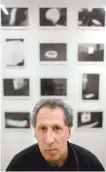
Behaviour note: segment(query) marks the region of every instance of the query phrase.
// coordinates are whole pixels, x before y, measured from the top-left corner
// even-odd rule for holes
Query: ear
[[[36,139],[36,128],[34,128],[32,129],[33,135]]]
[[[68,127],[69,135],[69,139],[71,135],[71,127]]]
[[[34,129],[35,133],[34,131],[35,134],[33,135],[36,137],[37,136],[36,131],[36,126]]]

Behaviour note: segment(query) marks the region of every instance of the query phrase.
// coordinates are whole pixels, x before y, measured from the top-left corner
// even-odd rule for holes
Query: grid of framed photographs
[[[24,70],[24,67],[26,67],[26,61],[24,45],[25,39],[20,34],[20,38],[17,38],[14,34],[14,38],[6,38],[3,49],[5,50],[3,53],[3,70],[7,69],[10,70],[11,68],[15,69],[19,68]],[[39,64],[41,70],[46,66],[40,66],[40,64],[51,64],[57,65],[58,63],[61,67],[61,61],[65,66],[68,61],[67,54],[67,43],[61,41],[53,43],[51,39],[51,42],[40,42],[39,45],[39,60]],[[7,11],[7,15],[2,9],[1,12],[1,25],[2,31],[8,29],[8,36],[11,29],[16,30],[21,30],[22,35],[25,30],[29,29],[30,21],[29,10],[31,10],[27,7],[22,8],[18,7],[6,7]],[[68,27],[67,12],[68,8],[55,8],[51,7],[49,8],[39,8],[39,23],[38,30],[43,29],[47,29],[49,34],[49,29],[53,29],[55,33],[55,28],[59,29],[66,28]],[[30,95],[30,80],[27,76],[23,76],[13,77],[8,75],[8,76],[3,78],[3,97],[9,100],[12,98],[12,100],[17,101],[17,99],[27,98],[32,95]],[[76,29],[82,30],[97,29],[101,32],[101,28],[106,28],[106,11],[102,8],[95,8],[95,7],[91,9],[83,8],[78,11],[77,18],[78,19]],[[56,77],[53,76],[49,77],[47,76],[39,78],[40,84],[39,93],[40,97],[62,97],[69,97],[67,89],[68,85],[68,81],[71,78],[65,77]],[[78,63],[76,64],[80,65],[80,63],[86,64],[90,62],[94,66],[96,61],[96,63],[104,62],[105,58],[105,43],[87,43],[79,42],[77,46],[77,55],[76,59]],[[82,73],[81,89],[82,87],[80,100],[87,101],[94,100],[99,100],[100,92],[100,73],[87,73],[86,70]],[[77,115],[77,127],[80,128],[103,128],[103,112],[93,112],[90,108],[86,111],[79,111]],[[22,128],[20,129],[30,128],[30,124],[29,119],[30,114],[27,112],[16,112],[18,111],[12,112],[11,109],[7,112],[4,112],[5,122],[4,124],[6,129],[13,128]]]
[[[102,76],[101,72],[99,73],[101,66],[105,64],[105,55],[106,57],[105,50],[105,41],[103,37],[102,32],[106,27],[106,12],[105,8],[99,8],[93,7],[95,8],[83,8],[79,9],[78,14],[78,19],[77,32],[82,30],[83,31],[85,35],[84,34],[85,38],[89,32],[89,31],[93,31],[90,39],[87,40],[91,40],[91,42],[86,40],[82,41],[83,42],[78,42],[77,47],[77,64],[82,66],[81,79],[81,86],[80,97],[83,103],[85,104],[86,100],[88,102],[88,106],[85,111],[85,109],[79,109],[76,113],[76,117],[77,115],[76,121],[77,131],[79,130],[84,131],[88,131],[92,129],[102,129],[104,128],[103,123],[104,125],[104,114],[103,107],[101,111],[101,92],[102,86],[101,88],[102,79],[101,81]],[[98,34],[94,40],[93,38],[93,33],[98,30]],[[96,108],[93,109],[93,103],[97,104]],[[99,37],[99,35],[101,35],[101,39],[97,37]],[[94,71],[95,72],[91,72],[90,70]],[[88,70],[89,72],[86,71]]]

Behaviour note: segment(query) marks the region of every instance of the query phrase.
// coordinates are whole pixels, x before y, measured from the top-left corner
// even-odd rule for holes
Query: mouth
[[[57,151],[57,149],[47,149],[44,151],[50,152]]]

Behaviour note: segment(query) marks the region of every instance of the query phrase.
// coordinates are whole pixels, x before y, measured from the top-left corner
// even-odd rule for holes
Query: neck
[[[67,150],[62,156],[57,163],[57,164],[60,168],[65,162],[68,156],[68,147]]]

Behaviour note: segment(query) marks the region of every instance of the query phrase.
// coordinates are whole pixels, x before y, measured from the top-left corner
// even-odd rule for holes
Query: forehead
[[[64,117],[64,112],[62,108],[58,107],[54,108],[44,107],[42,107],[39,111],[37,115],[37,119],[36,124],[41,123],[49,123],[47,122],[51,123],[49,122],[53,123],[57,123],[64,124],[64,119],[65,115]]]

